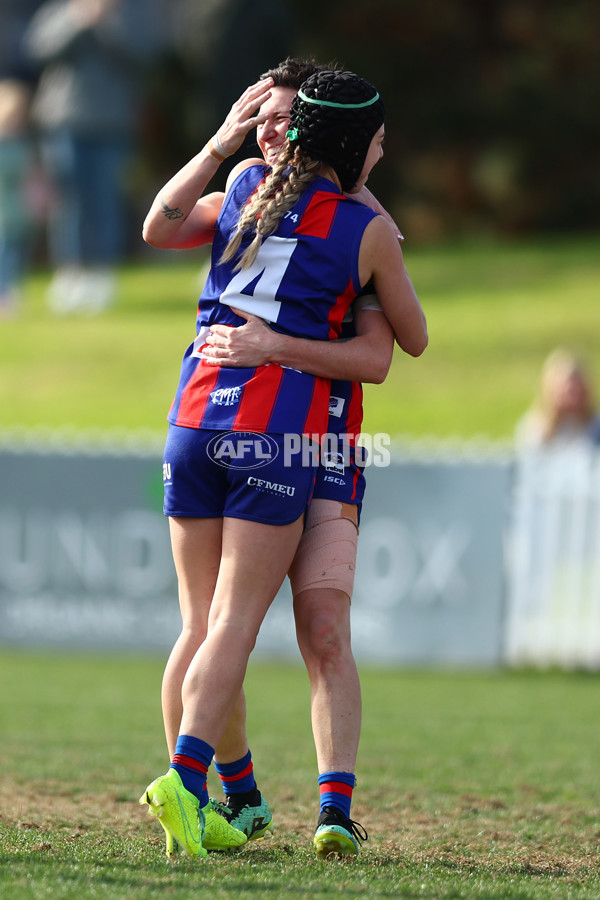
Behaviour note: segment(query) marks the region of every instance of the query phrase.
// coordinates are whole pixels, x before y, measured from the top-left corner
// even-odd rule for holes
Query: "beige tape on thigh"
[[[289,574],[294,596],[306,590],[322,588],[344,591],[351,599],[353,589],[357,548],[358,528],[356,522],[357,508],[353,505],[330,500],[314,499],[309,509],[306,526]]]

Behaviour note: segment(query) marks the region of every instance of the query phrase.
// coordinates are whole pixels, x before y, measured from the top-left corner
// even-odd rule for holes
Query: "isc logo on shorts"
[[[234,467],[240,469],[251,469],[266,466],[276,458],[279,452],[279,447],[275,440],[267,434],[248,432],[229,432],[222,434],[218,434],[208,442],[207,453],[212,460],[225,468]]]

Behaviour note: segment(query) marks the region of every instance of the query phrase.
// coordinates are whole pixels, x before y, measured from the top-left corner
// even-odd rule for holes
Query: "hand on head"
[[[258,81],[247,88],[237,101],[233,105],[225,120],[218,130],[213,142],[217,151],[226,157],[233,155],[242,145],[245,138],[248,133],[266,120],[266,114],[258,111],[263,103],[270,97],[273,80],[268,78]]]

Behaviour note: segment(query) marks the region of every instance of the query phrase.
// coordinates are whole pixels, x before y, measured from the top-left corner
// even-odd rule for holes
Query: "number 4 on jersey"
[[[260,317],[269,322],[277,322],[281,302],[275,299],[288,267],[292,255],[297,243],[297,239],[269,236],[263,242],[254,261],[250,267],[239,272],[234,276],[220,298],[220,302]]]

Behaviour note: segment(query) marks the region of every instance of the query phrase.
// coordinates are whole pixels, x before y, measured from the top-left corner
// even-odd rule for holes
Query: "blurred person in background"
[[[33,87],[37,79],[37,69],[23,48],[23,36],[33,15],[45,0],[3,0],[0,4],[0,79],[15,78]]]
[[[49,217],[48,250],[55,273],[48,294],[50,308],[59,315],[74,312],[97,313],[113,302],[115,291],[115,268],[126,252],[128,208],[125,183],[140,114],[144,71],[161,47],[162,6],[158,0],[46,0],[34,15],[24,35],[24,50],[41,71],[31,115],[40,135],[43,162],[54,186],[54,201]]]
[[[534,403],[516,426],[516,446],[521,450],[573,448],[577,446],[600,447],[600,417],[596,410],[590,377],[582,362],[571,352],[562,348],[557,348],[547,358],[542,369],[538,391]]]
[[[17,312],[20,300],[21,286],[31,250],[34,224],[33,194],[32,190],[36,169],[34,148],[29,126],[30,91],[27,85],[15,79],[0,80],[0,317],[5,318],[13,315]]]
[[[184,64],[187,75],[189,106],[187,117],[193,130],[192,146],[198,143],[207,130],[214,131],[221,125],[231,106],[231,97],[240,95],[248,84],[275,59],[285,55],[289,46],[289,35],[294,26],[295,17],[292,5],[275,0],[170,0],[176,4],[174,11],[175,39],[178,53]],[[246,148],[243,144],[234,161],[239,161]]]

